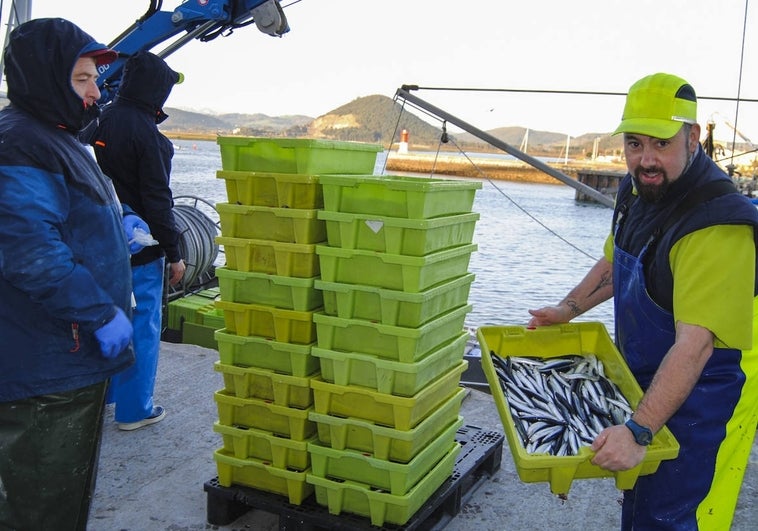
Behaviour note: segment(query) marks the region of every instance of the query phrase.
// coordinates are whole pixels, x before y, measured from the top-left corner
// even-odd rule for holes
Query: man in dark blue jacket
[[[117,58],[115,52],[98,43],[74,24],[62,19],[39,19],[22,24],[12,32],[3,56],[10,105],[0,111],[0,336],[3,340],[0,353],[0,529],[85,529],[94,484],[101,436],[105,389],[109,378],[133,363],[130,320],[131,292],[128,234],[140,220],[131,215],[125,217],[112,186],[76,135],[98,115],[98,71]]]
[[[153,404],[153,393],[158,363],[162,322],[162,309],[165,263],[169,264],[169,281],[172,286],[181,281],[186,268],[179,249],[180,234],[173,215],[173,199],[169,184],[173,145],[158,129],[157,124],[168,118],[162,108],[174,85],[182,80],[181,75],[174,71],[159,57],[147,51],[140,51],[127,60],[118,93],[113,103],[106,107],[91,141],[100,167],[112,179],[119,198],[147,222],[156,245],[149,245],[131,257],[133,286],[136,302],[132,322],[135,330],[134,345],[137,363],[112,379],[108,398],[115,403],[115,419],[120,430],[132,430],[161,421],[165,415],[164,407]]]

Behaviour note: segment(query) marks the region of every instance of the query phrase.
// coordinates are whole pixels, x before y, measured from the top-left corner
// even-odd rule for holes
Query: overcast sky
[[[316,117],[359,97],[377,94],[393,97],[401,84],[415,84],[426,87],[625,92],[637,78],[659,71],[674,72],[691,82],[699,96],[733,98],[758,99],[758,5],[746,6],[746,0],[636,0],[529,0],[282,0],[291,30],[280,39],[260,33],[255,26],[238,29],[231,36],[204,43],[193,41],[166,59],[172,67],[185,73],[185,82],[175,88],[166,106],[202,111],[260,113],[271,115],[300,114]],[[575,135],[614,130],[624,105],[622,96],[568,96],[456,91],[421,90],[413,94],[483,130],[503,126],[520,126]],[[34,0],[34,17],[65,16],[102,42],[109,42],[147,9],[148,0]],[[744,135],[758,142],[758,103],[741,102],[737,116],[735,102],[700,100],[699,122],[715,119],[717,135],[731,139],[732,132],[723,121],[735,122]],[[163,10],[172,11],[179,1],[165,0]],[[747,27],[743,57],[743,27]]]

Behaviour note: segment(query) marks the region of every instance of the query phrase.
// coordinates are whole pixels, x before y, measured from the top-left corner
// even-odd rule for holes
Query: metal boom
[[[404,85],[396,91],[396,98],[401,98],[427,111],[448,122],[457,126],[493,146],[500,149],[539,170],[572,187],[607,207],[614,207],[614,199],[605,195],[591,187],[582,183],[555,169],[538,159],[534,158],[505,142],[483,131],[423,100],[409,93],[415,87]]]

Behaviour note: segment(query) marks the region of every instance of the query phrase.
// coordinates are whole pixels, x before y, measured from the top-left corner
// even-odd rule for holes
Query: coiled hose
[[[210,216],[198,208],[200,203],[211,209],[215,213],[215,209],[212,204],[202,199],[192,196],[180,196],[175,198],[175,203],[173,210],[175,221],[181,233],[179,248],[185,262],[186,268],[181,286],[176,286],[185,293],[193,290],[196,284],[204,284],[214,277],[215,265],[219,252],[219,247],[215,240],[220,233],[220,228],[218,222],[213,220]],[[189,200],[191,204],[184,204],[176,200]]]

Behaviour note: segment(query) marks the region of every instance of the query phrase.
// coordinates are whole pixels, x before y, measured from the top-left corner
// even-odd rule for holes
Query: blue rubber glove
[[[141,251],[145,246],[135,241],[135,228],[139,228],[149,235],[150,230],[146,222],[136,215],[132,214],[128,214],[124,216],[122,221],[127,240],[129,244],[130,253],[133,255]]]
[[[132,339],[133,331],[132,323],[122,309],[117,308],[117,312],[114,318],[94,332],[96,338],[99,342],[103,357],[110,359],[114,358],[124,350]]]

